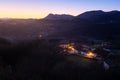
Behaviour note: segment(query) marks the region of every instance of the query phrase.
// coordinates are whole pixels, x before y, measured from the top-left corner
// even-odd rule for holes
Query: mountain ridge
[[[83,13],[76,16],[74,16],[67,14],[54,14],[50,13],[49,15],[42,19],[49,20],[77,20],[80,21],[78,20],[82,21],[80,20],[90,21],[91,23],[91,21],[95,23],[119,23],[120,21],[120,11],[116,10],[106,12],[101,10],[95,10],[91,11],[88,11]]]
[[[71,20],[75,17],[74,16],[67,14],[54,14],[50,13],[49,15],[44,18],[44,19],[53,20]]]

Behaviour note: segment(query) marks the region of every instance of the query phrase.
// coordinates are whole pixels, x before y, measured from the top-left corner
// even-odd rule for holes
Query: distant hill
[[[98,11],[90,11],[86,12],[74,17],[73,19],[69,20],[67,18],[62,15],[57,15],[49,14],[48,17],[52,16],[50,21],[52,21],[49,23],[55,23],[53,24],[55,25],[51,26],[55,28],[54,32],[52,36],[62,37],[77,38],[77,39],[81,37],[81,36],[89,38],[92,37],[90,38],[105,39],[109,39],[107,40],[112,39],[112,40],[114,39],[118,39],[118,38],[120,35],[120,26],[119,28],[120,24],[120,11],[115,11],[105,12],[101,10],[96,10]],[[59,16],[59,18],[58,19],[54,16]],[[67,21],[62,20],[65,18],[66,20]]]
[[[119,41],[120,39],[120,11],[114,11],[106,12],[99,10],[97,11],[89,11],[77,16],[73,16],[64,14],[62,15],[54,14],[50,14],[46,17],[43,19],[12,19],[6,20],[0,19],[0,37],[4,37],[11,40],[13,39],[16,40],[23,40],[27,39],[28,40],[30,39],[42,37],[42,38],[46,37],[45,38],[51,37],[58,38],[64,38],[77,39],[82,37],[80,36],[87,38],[85,37],[90,38],[107,39],[109,40],[110,39]]]
[[[88,22],[92,23],[90,22],[97,23],[119,23],[120,21],[120,11],[115,10],[113,11],[105,12],[101,10],[98,10],[94,11],[88,11],[81,14],[77,16],[75,16],[64,14],[58,15],[60,14],[50,14],[43,19],[48,20],[72,20],[87,23],[85,22],[89,23]]]
[[[75,16],[63,14],[62,15],[54,14],[49,14],[48,16],[43,19],[52,20],[72,20],[74,17]]]
[[[100,23],[107,23],[105,22],[110,23],[119,23],[120,21],[120,11],[115,11],[105,12],[101,10],[97,10],[99,11],[89,11],[81,14],[76,17],[78,19],[83,19],[95,22]]]

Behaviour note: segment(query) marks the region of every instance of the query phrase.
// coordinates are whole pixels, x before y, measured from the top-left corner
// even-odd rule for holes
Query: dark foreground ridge
[[[103,63],[95,60],[93,59],[89,59],[82,56],[72,55],[73,54],[69,55],[63,54],[61,53],[62,49],[59,47],[58,46],[61,41],[62,40],[55,39],[45,40],[47,39],[43,39],[39,40],[35,40],[27,41],[16,43],[12,43],[5,41],[5,47],[2,43],[2,45],[0,45],[0,80],[111,80],[120,79],[119,74],[120,74],[119,69],[120,71],[120,68],[110,68],[110,69],[106,71],[103,67]]]

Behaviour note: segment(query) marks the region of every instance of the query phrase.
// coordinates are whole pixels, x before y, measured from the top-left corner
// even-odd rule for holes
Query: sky
[[[120,10],[120,0],[0,0],[0,18],[44,18],[46,16],[50,13],[57,14],[70,14],[75,16],[87,11],[96,10],[110,11],[113,10]]]

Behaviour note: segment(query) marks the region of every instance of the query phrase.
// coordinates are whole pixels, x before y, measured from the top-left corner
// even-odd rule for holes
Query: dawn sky
[[[120,0],[0,0],[0,18],[42,18],[46,16],[50,13],[59,14],[64,14],[79,15],[81,13],[86,12],[84,11],[97,10],[102,10],[107,11],[116,10],[120,10]]]

